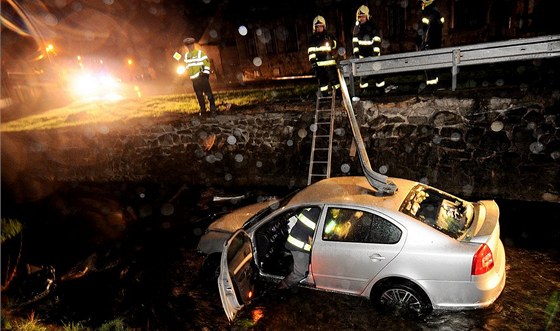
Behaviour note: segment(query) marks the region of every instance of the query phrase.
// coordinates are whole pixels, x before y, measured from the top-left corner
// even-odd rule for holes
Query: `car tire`
[[[371,300],[378,309],[384,312],[395,312],[407,317],[421,318],[431,311],[432,307],[428,297],[424,292],[415,285],[409,282],[392,282],[383,285],[377,288],[372,291]]]

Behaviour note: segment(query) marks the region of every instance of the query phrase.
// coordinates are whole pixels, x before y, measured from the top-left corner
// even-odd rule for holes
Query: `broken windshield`
[[[470,226],[473,220],[474,210],[472,203],[463,200],[430,187],[420,184],[412,189],[401,206],[400,211],[415,218],[420,221],[431,226],[455,239],[459,238]]]

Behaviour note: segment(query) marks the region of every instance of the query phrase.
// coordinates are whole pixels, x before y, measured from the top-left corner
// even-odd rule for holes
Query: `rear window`
[[[424,223],[429,225],[453,238],[457,239],[469,228],[472,223],[474,211],[472,203],[463,200],[441,191],[425,185],[419,184],[412,189],[401,206],[400,211]]]

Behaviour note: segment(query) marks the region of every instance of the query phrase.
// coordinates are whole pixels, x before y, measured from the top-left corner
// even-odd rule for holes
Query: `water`
[[[204,188],[190,188],[150,184],[114,184],[65,187],[49,197],[33,203],[17,204],[3,200],[3,213],[18,214],[21,219],[33,219],[35,223],[27,223],[23,257],[26,262],[38,265],[51,264],[57,269],[58,287],[54,293],[39,302],[18,308],[15,312],[26,317],[32,309],[42,321],[60,325],[72,322],[95,328],[115,318],[121,318],[128,326],[144,330],[282,330],[287,329],[310,330],[373,330],[559,330],[560,326],[558,314],[560,298],[559,226],[560,204],[536,202],[500,201],[502,240],[506,246],[507,268],[507,282],[504,292],[489,309],[456,312],[436,311],[420,321],[378,313],[366,299],[303,289],[282,298],[272,295],[258,298],[240,314],[233,325],[229,325],[222,308],[215,282],[199,277],[202,258],[195,250],[198,239],[210,221],[206,216],[239,207],[244,202],[212,201],[215,195],[248,193]],[[285,194],[287,190],[277,188],[266,191],[254,191],[245,202],[255,201],[264,196]]]

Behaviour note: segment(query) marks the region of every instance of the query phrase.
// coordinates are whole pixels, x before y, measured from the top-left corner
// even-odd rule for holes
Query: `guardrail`
[[[358,77],[394,73],[446,68],[451,68],[452,76],[452,90],[455,91],[457,84],[458,67],[463,66],[485,64],[513,61],[560,57],[560,34],[547,36],[478,44],[451,47],[432,50],[385,55],[365,58],[344,60],[339,63],[343,76],[349,79],[350,92],[354,96],[354,77]]]

